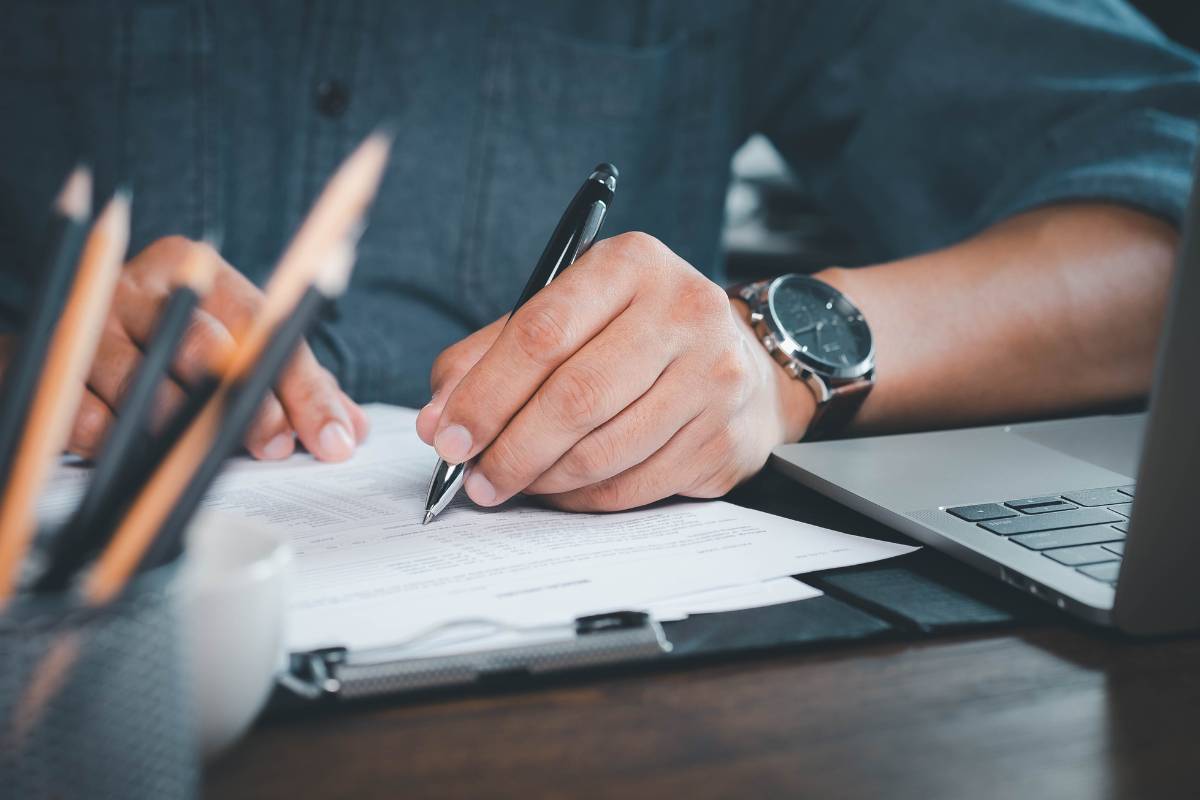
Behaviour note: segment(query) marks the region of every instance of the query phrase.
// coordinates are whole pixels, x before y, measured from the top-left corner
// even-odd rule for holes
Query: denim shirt
[[[132,252],[163,235],[223,231],[225,258],[260,283],[332,169],[381,120],[395,126],[395,153],[363,239],[354,281],[312,339],[319,356],[357,399],[421,405],[427,398],[429,368],[439,350],[507,311],[569,197],[596,161],[613,161],[621,170],[620,188],[603,234],[646,230],[716,281],[722,279],[719,241],[731,153],[754,131],[770,137],[822,205],[879,261],[948,245],[1020,210],[1059,201],[1090,199],[1123,203],[1177,222],[1182,217],[1200,115],[1200,62],[1118,0],[791,0],[787,2],[668,0],[404,0],[109,0],[6,0],[0,19],[0,299],[16,315],[40,267],[36,257],[50,200],[73,162],[91,161],[101,197],[123,182],[135,191]]]

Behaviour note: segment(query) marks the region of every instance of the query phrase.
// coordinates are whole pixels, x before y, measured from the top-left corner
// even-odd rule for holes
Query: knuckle
[[[234,346],[230,334],[208,317],[196,314],[192,316],[178,351],[177,357],[180,362],[191,367],[211,372],[217,365],[217,361]]]
[[[690,321],[705,320],[720,315],[728,315],[729,301],[723,289],[715,283],[701,276],[697,275],[687,279],[677,293],[673,305],[676,319]]]
[[[615,478],[604,480],[580,490],[584,496],[587,506],[598,511],[613,511],[623,509],[628,492],[625,487],[629,480],[628,476],[622,479]]]
[[[749,369],[739,350],[731,348],[720,352],[717,356],[710,372],[711,380],[727,390],[743,386],[749,378]]]
[[[490,445],[479,460],[479,467],[497,488],[514,487],[519,491],[528,482],[525,478],[530,469],[530,460],[520,446],[512,441],[512,437],[502,436]]]
[[[592,430],[600,420],[605,406],[605,398],[609,393],[607,381],[597,369],[583,365],[566,365],[555,373],[539,396],[543,412],[556,421],[566,430],[574,432],[584,432]]]
[[[178,253],[182,254],[196,244],[195,241],[182,235],[174,234],[159,238],[154,244],[155,248],[163,250],[173,254]]]
[[[84,403],[77,416],[74,431],[73,439],[77,447],[89,450],[93,450],[98,447],[107,427],[107,420],[105,415],[96,403]]]
[[[719,456],[724,456],[735,450],[737,443],[737,438],[729,426],[722,428],[713,435],[709,442],[709,447]]]
[[[564,476],[574,481],[586,481],[592,479],[606,471],[609,466],[615,463],[618,453],[612,437],[596,433],[580,442],[563,456],[561,466]]]
[[[444,349],[433,362],[430,375],[431,388],[437,390],[455,375],[465,373],[467,365],[467,354],[465,348],[460,343]]]
[[[636,261],[654,257],[660,255],[666,248],[660,240],[649,234],[639,231],[630,231],[608,239],[619,258]]]
[[[567,316],[548,303],[532,304],[519,312],[513,320],[513,330],[515,341],[523,354],[535,363],[542,364],[556,362],[567,338]]]

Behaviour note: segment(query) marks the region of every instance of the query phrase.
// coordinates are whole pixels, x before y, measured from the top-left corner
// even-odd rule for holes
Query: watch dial
[[[772,291],[770,307],[776,323],[793,341],[798,349],[796,356],[831,370],[844,370],[862,362],[871,352],[872,343],[870,331],[861,313],[837,291],[820,281],[797,276],[789,276],[776,284]]]

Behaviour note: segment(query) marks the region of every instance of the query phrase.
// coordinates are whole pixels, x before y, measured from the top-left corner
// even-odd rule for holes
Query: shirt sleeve
[[[1121,0],[926,0],[922,2],[850,2],[840,0],[798,19],[779,19],[786,10],[762,14],[757,61],[750,69],[748,128],[766,134],[790,162],[814,199],[855,235],[871,258],[894,258],[958,242],[1003,218],[1031,208],[1064,201],[1106,201],[1130,206],[1179,224],[1185,211],[1200,128],[1200,57],[1170,40]]]

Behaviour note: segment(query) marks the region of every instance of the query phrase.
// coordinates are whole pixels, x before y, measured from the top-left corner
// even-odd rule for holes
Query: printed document
[[[620,610],[647,610],[664,619],[680,619],[688,614],[744,608],[817,596],[820,592],[786,576],[868,562],[910,552],[912,547],[843,534],[718,501],[677,501],[622,513],[584,514],[555,511],[522,497],[493,509],[476,508],[463,494],[430,525],[421,525],[427,485],[437,455],[414,434],[415,410],[375,404],[366,408],[373,424],[369,438],[348,462],[327,465],[302,454],[281,462],[232,461],[204,501],[209,510],[263,522],[287,536],[295,548],[297,574],[289,613],[288,647],[294,651],[331,646],[359,649],[390,647],[466,621],[515,630],[565,624],[582,615]],[[86,481],[86,471],[65,469],[42,507],[46,515],[65,512]]]

